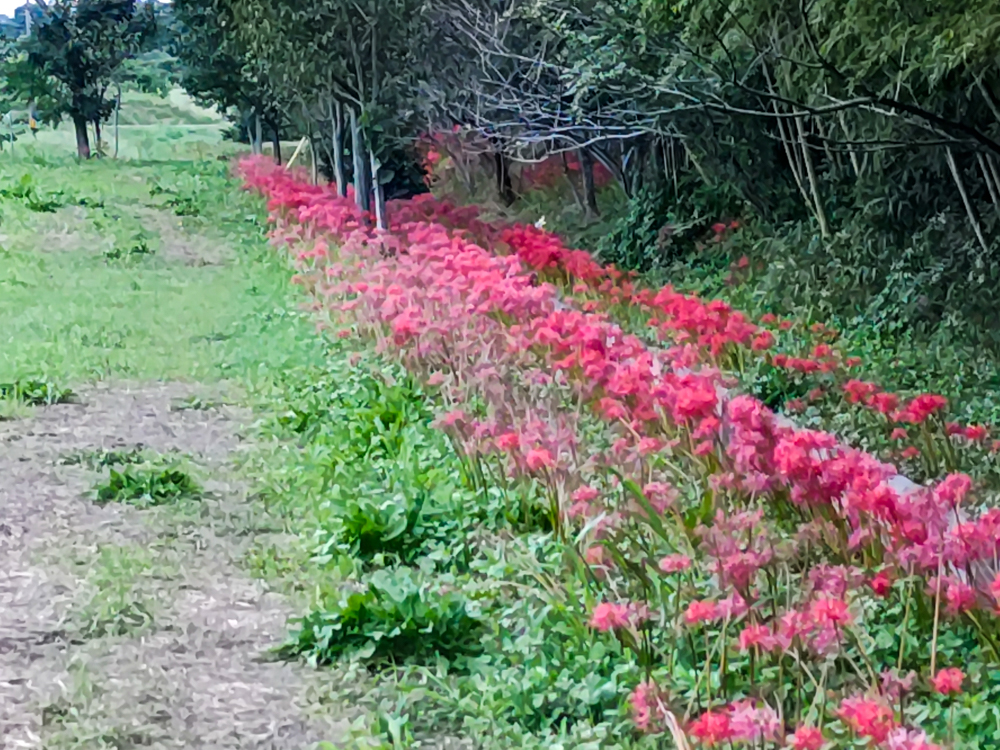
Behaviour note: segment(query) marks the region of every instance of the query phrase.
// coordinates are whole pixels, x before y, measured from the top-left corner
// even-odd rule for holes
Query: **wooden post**
[[[121,88],[120,84],[116,84],[117,88],[116,93],[116,101],[114,123],[114,158],[117,159],[119,154],[119,117],[121,102]]]
[[[287,163],[286,167],[290,169],[292,167],[298,156],[304,147],[308,139],[307,137],[303,137],[300,141],[292,156]]]

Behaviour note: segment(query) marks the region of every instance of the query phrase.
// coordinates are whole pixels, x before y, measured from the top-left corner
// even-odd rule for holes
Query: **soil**
[[[4,748],[256,748],[302,750],[323,741],[336,742],[348,727],[344,715],[326,701],[325,677],[303,665],[274,661],[267,652],[285,638],[292,604],[250,576],[238,565],[248,545],[271,532],[262,526],[237,479],[232,461],[240,445],[239,427],[248,416],[236,408],[176,409],[177,401],[196,396],[211,401],[202,389],[180,384],[105,384],[80,393],[80,403],[37,408],[30,418],[0,423],[0,746]],[[97,505],[90,491],[102,472],[72,459],[82,452],[140,447],[163,454],[176,451],[191,458],[209,496],[184,508],[166,507],[144,510],[116,503]]]

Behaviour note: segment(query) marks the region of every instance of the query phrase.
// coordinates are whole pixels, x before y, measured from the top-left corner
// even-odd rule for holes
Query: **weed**
[[[43,197],[38,194],[30,174],[24,174],[13,188],[0,189],[0,197],[10,200],[16,200],[21,202],[31,211],[42,213],[53,213],[66,204],[64,195],[61,190]]]
[[[172,208],[176,216],[186,216],[195,217],[201,215],[201,208],[197,200],[191,197],[178,197],[168,201],[166,205]]]
[[[106,260],[115,260],[152,255],[155,252],[150,247],[147,240],[143,238],[138,238],[134,243],[127,247],[116,246],[109,250],[104,252],[104,256]]]
[[[87,582],[92,593],[77,615],[81,635],[86,638],[125,635],[148,627],[153,622],[152,603],[143,593],[143,583],[149,576],[153,568],[153,559],[145,549],[134,547],[105,546],[100,549],[97,559],[91,562]]]
[[[145,464],[126,464],[119,470],[110,467],[108,479],[98,484],[94,489],[96,502],[103,504],[114,502],[124,503],[144,508],[179,502],[183,499],[198,499],[202,493],[200,487],[190,475],[176,467]]]
[[[175,412],[186,411],[205,411],[215,409],[225,405],[223,402],[205,400],[197,396],[190,396],[185,398],[172,400],[170,409]]]
[[[21,403],[30,406],[47,406],[55,404],[72,403],[76,401],[76,395],[72,390],[60,388],[50,382],[33,379],[27,380],[18,380],[8,383],[0,383],[0,398]]]
[[[128,450],[110,450],[102,449],[77,451],[66,454],[59,462],[63,465],[83,465],[93,470],[115,466],[140,464],[149,461],[149,455],[141,445]]]

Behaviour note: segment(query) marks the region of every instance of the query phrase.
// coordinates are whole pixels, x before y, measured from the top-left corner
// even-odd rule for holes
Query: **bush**
[[[671,183],[643,189],[628,201],[623,215],[615,221],[610,231],[598,244],[597,251],[601,260],[622,270],[633,270],[641,272],[664,268],[687,257],[701,244],[712,241],[718,233],[712,230],[713,225],[739,217],[743,211],[742,199],[734,188],[709,188],[696,179],[688,178],[681,181],[677,191]]]
[[[176,502],[184,498],[196,498],[202,493],[199,485],[185,472],[178,468],[169,466],[126,464],[120,470],[110,467],[108,479],[95,487],[95,498],[100,505],[112,502],[126,503],[142,508],[157,506]]]

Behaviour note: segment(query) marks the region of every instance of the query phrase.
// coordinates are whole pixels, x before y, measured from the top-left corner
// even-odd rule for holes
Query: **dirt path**
[[[337,741],[344,727],[322,703],[324,677],[305,668],[266,660],[264,651],[284,638],[290,605],[242,572],[238,563],[247,545],[261,532],[239,485],[229,479],[242,413],[222,410],[171,410],[172,402],[195,394],[190,386],[158,385],[99,387],[81,394],[82,403],[41,408],[29,419],[0,423],[0,748],[308,748],[321,741]],[[157,452],[182,451],[201,467],[213,496],[186,513],[173,509],[138,510],[115,504],[99,507],[87,495],[98,474],[80,465],[64,465],[66,455],[99,449],[131,448],[140,444]]]

